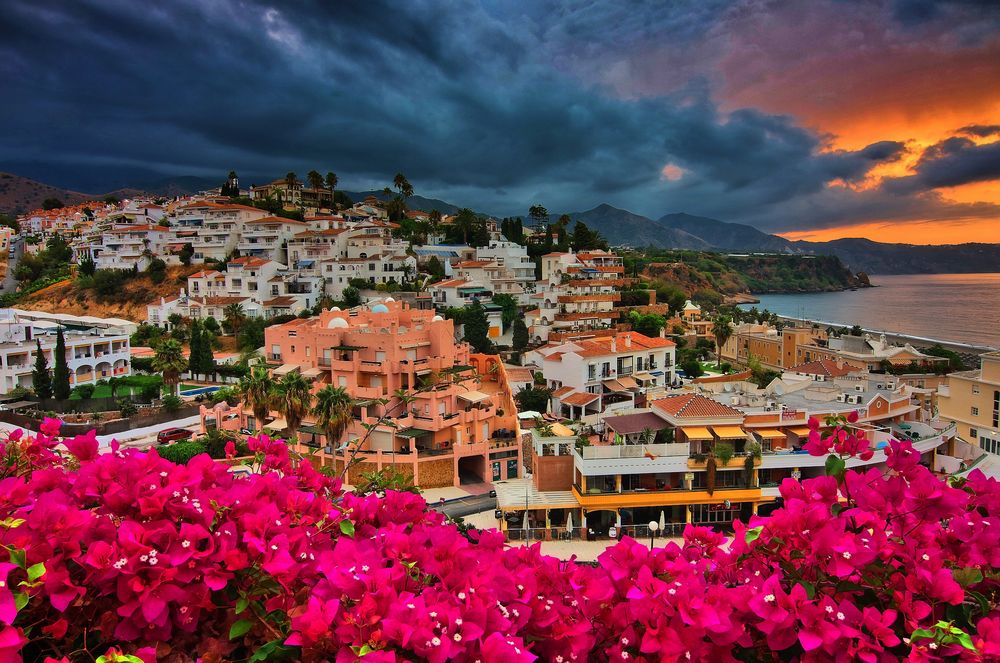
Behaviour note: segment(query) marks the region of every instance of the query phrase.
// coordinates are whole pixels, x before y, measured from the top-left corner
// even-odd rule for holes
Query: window
[[[588,366],[588,380],[596,380],[596,375],[597,367],[594,363]]]
[[[970,432],[970,437],[973,441],[974,440],[979,437],[978,436],[978,430],[975,428],[971,428],[971,426],[969,430]]]
[[[993,439],[989,439],[984,436],[979,439],[980,445],[983,450],[996,454],[1000,453],[1000,440]]]
[[[976,395],[980,393],[980,389],[978,384],[973,384],[972,387],[972,394]]]
[[[972,417],[973,416],[977,416],[979,415],[979,411],[978,407],[972,406],[970,409]]]

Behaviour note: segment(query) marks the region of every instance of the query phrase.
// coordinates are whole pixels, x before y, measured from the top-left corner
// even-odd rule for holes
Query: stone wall
[[[420,462],[418,470],[418,480],[420,488],[436,488],[453,486],[455,481],[454,462],[452,458]]]

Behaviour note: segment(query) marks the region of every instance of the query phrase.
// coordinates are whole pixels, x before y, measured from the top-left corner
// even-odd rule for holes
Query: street
[[[5,277],[0,285],[0,294],[4,294],[15,290],[17,286],[17,282],[14,277],[14,273],[18,262],[24,250],[24,242],[23,238],[19,238],[11,244],[14,251],[14,256],[8,259],[7,271]]]
[[[430,508],[442,513],[451,518],[463,517],[481,512],[495,510],[497,502],[495,498],[487,494],[475,495],[449,500],[442,504],[429,504]]]

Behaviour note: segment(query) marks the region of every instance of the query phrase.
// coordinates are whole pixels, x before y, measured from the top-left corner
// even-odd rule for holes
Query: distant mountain
[[[666,214],[655,221],[608,205],[602,205],[588,212],[570,216],[582,218],[591,228],[602,233],[611,243],[637,247],[654,246],[660,248],[693,249],[727,252],[770,253],[834,255],[853,270],[873,274],[970,273],[1000,271],[1000,244],[971,243],[952,245],[916,245],[883,243],[861,238],[842,239],[825,242],[792,241],[763,232],[751,226],[681,213]]]
[[[715,249],[735,251],[770,252],[797,252],[792,242],[781,237],[766,233],[748,225],[724,222],[710,218],[681,213],[666,214],[656,220],[658,224],[688,233],[702,239]]]
[[[1000,271],[1000,244],[970,243],[951,245],[918,245],[881,243],[862,238],[846,238],[823,242],[793,242],[795,248],[808,253],[835,255],[854,270],[875,274],[991,273]]]
[[[46,198],[57,198],[68,206],[88,201],[100,200],[109,195],[122,199],[143,195],[171,197],[186,195],[219,186],[219,183],[213,180],[191,176],[164,178],[137,183],[136,185],[101,193],[85,193],[50,185],[24,177],[8,173],[0,173],[0,213],[17,214],[26,213],[41,207]]]
[[[450,203],[437,199],[426,198],[418,195],[407,197],[406,202],[407,206],[411,209],[429,212],[436,209],[443,214],[453,214],[459,211],[460,207]],[[373,196],[379,200],[384,201],[392,198],[397,194],[393,193],[387,196],[383,190],[372,190],[370,191],[355,192],[343,191],[353,202],[357,203],[362,201],[369,196]]]
[[[53,186],[13,174],[7,173],[0,173],[0,212],[15,215],[25,213],[42,207],[43,201],[48,198],[57,198],[67,205],[73,205],[94,199],[99,197]]]
[[[709,242],[684,230],[664,226],[646,217],[607,204],[603,204],[589,210],[567,214],[574,221],[582,221],[590,228],[599,232],[613,245],[626,245],[638,247],[676,248],[708,250],[712,247]]]

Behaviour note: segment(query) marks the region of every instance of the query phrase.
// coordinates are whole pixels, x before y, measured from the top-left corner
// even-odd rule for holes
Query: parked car
[[[157,435],[157,444],[168,444],[172,442],[188,439],[194,434],[187,429],[177,428],[170,428],[160,431]]]

